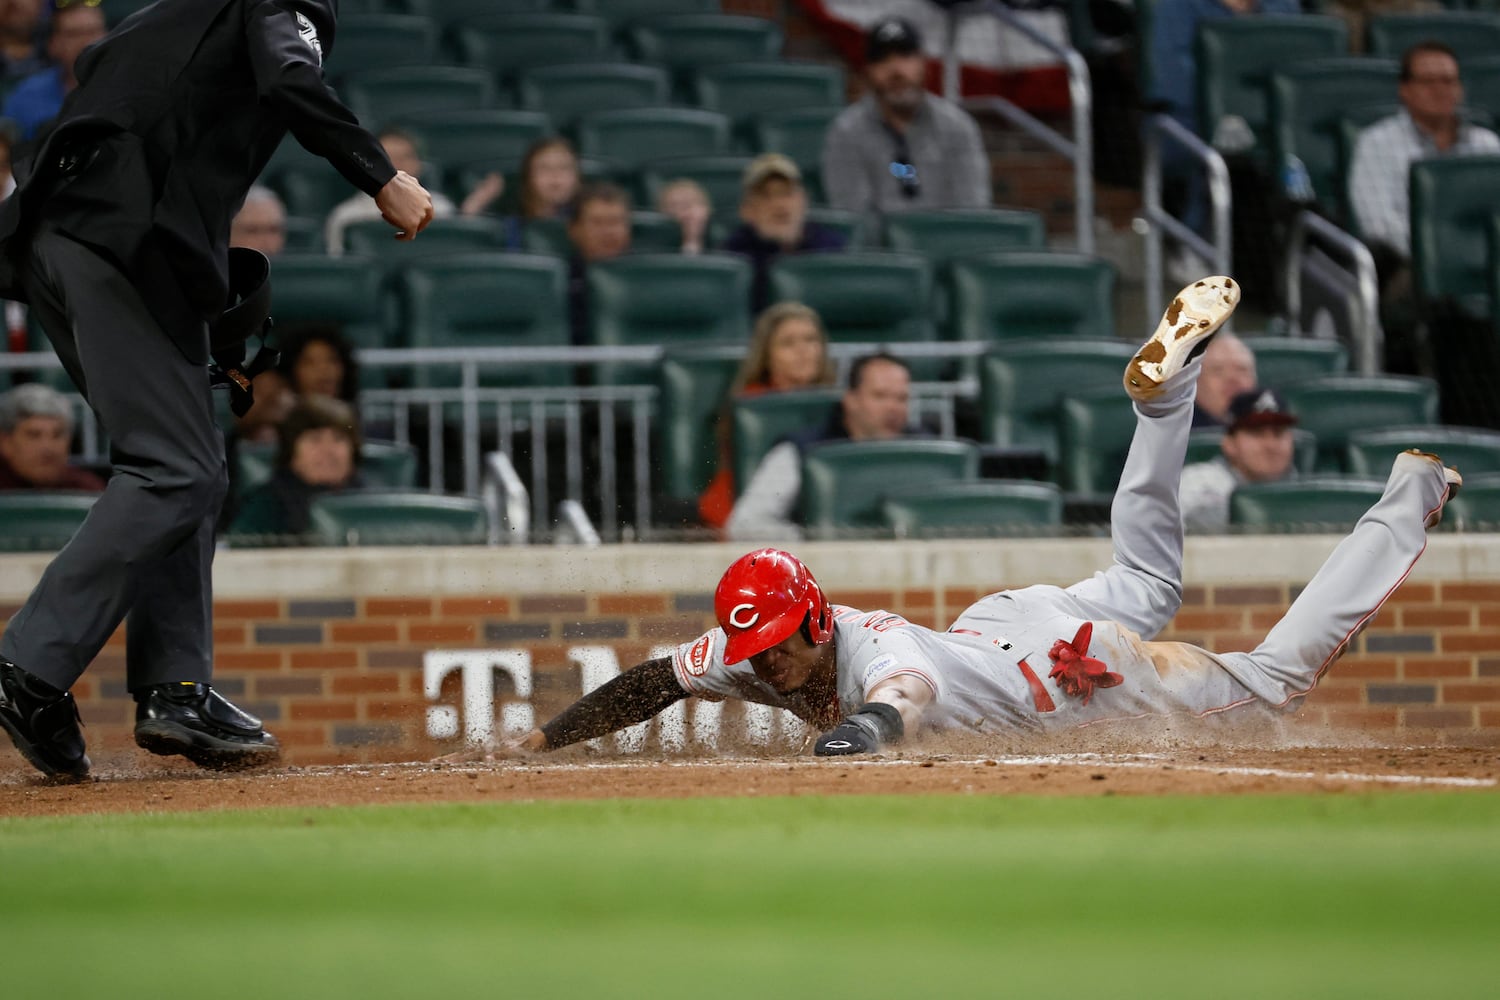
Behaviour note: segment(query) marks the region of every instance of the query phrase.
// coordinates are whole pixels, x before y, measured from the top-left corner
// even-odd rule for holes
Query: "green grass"
[[[17,998],[541,997],[1029,997],[1491,997],[1500,993],[1500,794],[1397,795],[1260,798],[814,798],[463,805],[0,821],[0,997]]]

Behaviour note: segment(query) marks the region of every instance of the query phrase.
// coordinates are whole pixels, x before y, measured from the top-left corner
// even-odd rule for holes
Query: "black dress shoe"
[[[279,759],[279,742],[264,730],[261,720],[240,710],[206,684],[183,682],[156,685],[134,692],[137,703],[135,738],[138,746],[158,755],[182,755],[201,767],[217,770],[239,770],[274,763]]]
[[[59,781],[80,781],[88,776],[91,764],[87,755],[77,705],[71,694],[60,690],[26,673],[10,661],[0,660],[0,722],[24,757],[41,772]]]

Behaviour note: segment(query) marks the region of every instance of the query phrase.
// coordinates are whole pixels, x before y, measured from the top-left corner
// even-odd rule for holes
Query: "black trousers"
[[[34,239],[25,281],[32,308],[69,375],[96,414],[111,443],[112,478],[78,531],[51,563],[0,641],[0,654],[56,688],[70,688],[127,615],[127,684],[131,690],[172,681],[208,682],[212,669],[212,568],[215,520],[228,488],[222,436],[217,427],[206,366],[190,362],[157,323],[127,278],[102,256],[63,235],[45,229]]]

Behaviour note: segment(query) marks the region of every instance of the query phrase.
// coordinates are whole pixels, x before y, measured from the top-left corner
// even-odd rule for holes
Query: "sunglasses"
[[[918,197],[920,193],[920,180],[904,135],[897,135],[891,162],[888,169],[899,185],[903,197],[909,200]]]

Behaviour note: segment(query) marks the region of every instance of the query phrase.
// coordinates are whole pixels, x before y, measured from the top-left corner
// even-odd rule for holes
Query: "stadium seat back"
[[[1438,423],[1438,390],[1433,381],[1424,377],[1335,375],[1306,380],[1284,387],[1284,393],[1301,426],[1316,437],[1319,451],[1316,469],[1325,472],[1344,472],[1349,435],[1368,428],[1416,425]]]
[[[1062,524],[1062,493],[1055,484],[1027,481],[977,480],[918,487],[891,494],[882,505],[883,519],[898,538],[925,538],[982,537],[1034,532],[1038,528],[1057,528]]]
[[[483,502],[474,497],[446,496],[418,492],[352,491],[318,498],[311,503],[310,516],[312,535],[318,544],[332,546],[437,545],[466,545],[485,544],[488,536],[488,521]]]
[[[1363,515],[1382,496],[1383,484],[1380,480],[1326,476],[1241,485],[1231,494],[1229,524],[1264,531],[1285,531],[1331,533],[1347,533]]]
[[[834,389],[805,389],[789,392],[771,393],[734,400],[731,405],[733,466],[736,491],[742,491],[767,452],[780,440],[802,431],[822,428],[828,425],[839,407],[842,391]]]
[[[699,355],[684,351],[673,351],[663,358],[660,370],[660,417],[658,429],[662,471],[662,491],[665,496],[682,501],[691,501],[698,497],[716,473],[719,465],[718,428],[720,415],[726,412],[730,389],[740,362],[732,358]]]
[[[802,511],[808,534],[814,537],[836,535],[841,529],[877,527],[883,523],[882,505],[895,489],[914,483],[930,484],[974,480],[978,469],[978,447],[968,441],[934,439],[899,439],[891,440],[826,443],[807,450],[802,459]]]

